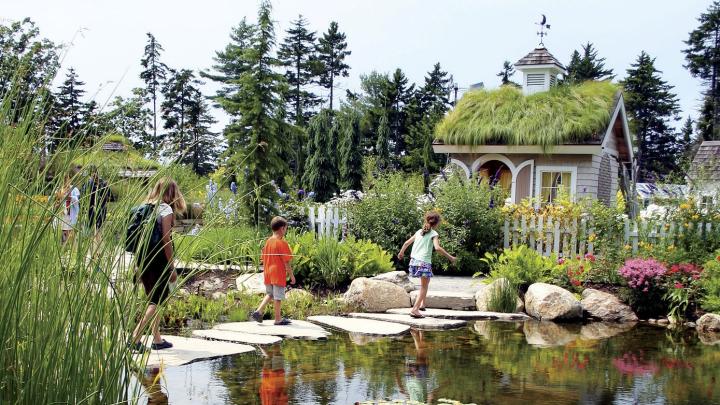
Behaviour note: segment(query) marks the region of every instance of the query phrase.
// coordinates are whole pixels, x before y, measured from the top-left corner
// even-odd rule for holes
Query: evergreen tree
[[[398,68],[389,79],[386,84],[384,93],[385,105],[385,110],[384,114],[387,115],[391,130],[390,135],[391,154],[397,158],[406,153],[405,142],[405,138],[408,132],[408,124],[407,120],[408,114],[407,108],[412,98],[415,91],[415,84],[408,85],[409,82],[402,70]]]
[[[158,95],[161,91],[168,69],[166,65],[160,61],[160,56],[163,48],[152,34],[147,32],[148,41],[144,50],[144,54],[141,60],[141,64],[144,69],[140,74],[140,78],[145,82],[146,88],[146,93],[152,103],[152,134],[151,149],[156,157],[163,139],[157,135],[157,103]]]
[[[517,83],[511,80],[510,77],[515,74],[515,69],[513,65],[510,61],[504,61],[502,70],[495,76],[501,77],[501,85],[507,85],[509,84],[517,87],[521,87]]]
[[[357,102],[352,104],[361,110],[361,128],[362,150],[369,154],[373,153],[377,144],[377,130],[379,122],[381,116],[386,113],[386,104],[385,92],[389,79],[388,75],[373,71],[369,74],[360,76],[360,81],[361,91],[358,95]]]
[[[425,113],[429,113],[443,115],[450,109],[451,104],[449,96],[453,86],[453,79],[447,72],[442,70],[440,63],[436,63],[428,74],[425,78],[425,82],[421,90],[421,103],[420,108]]]
[[[292,27],[286,31],[287,35],[278,50],[278,58],[286,69],[285,76],[289,86],[287,97],[289,104],[289,110],[293,112],[295,125],[304,128],[311,114],[311,110],[318,105],[320,101],[318,96],[307,89],[312,84],[315,78],[316,64],[315,56],[316,40],[315,33],[307,30],[308,21],[300,15],[297,20],[292,22]]]
[[[275,43],[274,23],[271,18],[271,6],[269,1],[262,1],[259,9],[257,26],[251,27],[244,20],[231,34],[232,43],[216,55],[215,74],[205,73],[206,77],[216,80],[224,85],[213,99],[231,116],[231,122],[224,130],[228,145],[228,166],[233,173],[243,177],[240,185],[255,224],[263,223],[274,211],[273,200],[277,194],[270,181],[281,181],[289,170],[287,162],[282,158],[287,148],[285,138],[288,132],[284,119],[284,95],[287,87],[284,76],[276,72],[281,63],[272,54]]]
[[[685,43],[688,47],[683,50],[687,63],[686,67],[693,77],[698,77],[703,80],[706,88],[705,93],[705,98],[698,125],[700,134],[704,140],[720,140],[720,17],[720,1],[714,1],[706,13],[702,13],[698,19],[699,26],[689,34],[689,38]]]
[[[147,154],[151,146],[150,141],[150,135],[147,130],[151,125],[151,113],[145,106],[145,90],[141,88],[134,88],[132,91],[132,97],[125,99],[118,95],[111,103],[107,117],[109,124],[113,131],[120,133],[132,141],[135,148]]]
[[[308,190],[315,192],[317,201],[325,202],[331,198],[338,190],[338,183],[339,177],[336,159],[336,143],[338,127],[334,122],[332,110],[324,109],[310,120],[308,131],[311,142],[311,147],[303,179],[303,183]]]
[[[161,90],[163,98],[161,106],[161,117],[164,121],[164,127],[167,131],[165,136],[167,147],[158,152],[178,162],[182,160],[187,151],[190,144],[189,134],[189,112],[196,97],[196,93],[199,93],[196,80],[192,71],[185,69],[178,71],[170,69],[166,80]]]
[[[694,122],[689,115],[681,128],[679,136],[680,144],[680,150],[681,150],[683,159],[687,161],[692,159],[694,152],[695,147],[698,143],[698,137],[695,136],[694,126]]]
[[[587,44],[581,45],[582,49],[582,56],[576,49],[572,54],[570,62],[567,67],[567,75],[565,80],[571,83],[578,83],[589,80],[610,80],[614,78],[613,69],[605,69],[605,58],[599,58],[597,50],[594,48],[592,43],[588,42]]]
[[[345,58],[351,54],[347,49],[346,35],[340,31],[337,22],[332,21],[328,30],[319,40],[317,51],[319,66],[319,82],[320,86],[329,90],[329,108],[333,110],[334,89],[336,85],[336,77],[349,77],[349,66],[345,62]]]
[[[390,150],[389,146],[390,130],[388,121],[388,117],[385,113],[380,119],[377,130],[377,143],[375,148],[377,159],[378,168],[382,171],[389,168],[390,164]]]
[[[671,91],[673,86],[667,84],[660,76],[661,72],[656,69],[654,65],[655,60],[643,51],[638,57],[637,61],[627,71],[627,76],[622,83],[625,91],[626,99],[625,105],[631,117],[631,123],[638,140],[637,144],[638,150],[636,156],[638,161],[639,177],[641,181],[652,182],[668,174],[677,168],[679,147],[677,138],[669,123],[670,119],[676,119],[679,109],[677,97]]]
[[[52,146],[57,147],[60,143],[69,142],[71,146],[77,146],[82,139],[80,132],[84,124],[84,118],[86,111],[86,104],[81,100],[85,93],[83,87],[85,83],[79,80],[76,71],[71,67],[66,74],[66,78],[56,93],[51,121],[48,126],[52,132]]]
[[[180,162],[191,166],[194,172],[202,176],[209,174],[217,167],[216,163],[219,155],[219,134],[211,131],[211,126],[217,122],[210,113],[209,107],[202,94],[198,91],[193,94],[188,112],[189,135],[190,141],[188,150],[183,156]]]
[[[362,188],[362,181],[363,177],[361,136],[360,125],[360,115],[357,109],[346,106],[341,111],[339,129],[340,144],[338,148],[340,157],[339,164],[340,184],[344,189],[359,190]]]

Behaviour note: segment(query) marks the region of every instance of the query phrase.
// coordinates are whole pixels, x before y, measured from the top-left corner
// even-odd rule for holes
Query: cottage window
[[[553,203],[560,195],[565,195],[571,197],[575,195],[577,167],[560,167],[538,166],[536,176],[536,196],[541,204]]]

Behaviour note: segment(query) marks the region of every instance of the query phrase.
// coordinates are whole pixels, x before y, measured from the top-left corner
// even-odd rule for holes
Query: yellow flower
[[[681,210],[685,210],[690,209],[690,204],[686,203],[681,203],[679,207]]]
[[[687,228],[689,227],[689,223],[685,222],[687,223],[684,223],[684,227]]]
[[[624,249],[629,251],[630,249],[631,251],[631,246],[628,244],[627,243],[624,247]]]
[[[674,250],[675,248],[675,246],[673,245],[669,245],[667,249],[670,251]]]
[[[591,233],[588,238],[588,242],[592,242],[595,241],[596,237],[596,234],[595,233]]]
[[[698,220],[699,219],[699,215],[696,214],[692,216],[693,221],[694,220]]]

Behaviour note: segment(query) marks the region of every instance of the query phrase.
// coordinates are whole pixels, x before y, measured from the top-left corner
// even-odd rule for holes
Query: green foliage
[[[232,264],[246,266],[252,265],[255,269],[259,269],[261,249],[268,234],[266,230],[260,231],[252,228],[239,226],[229,227],[206,226],[196,235],[176,235],[175,240],[177,256],[184,261],[193,261],[211,264]]]
[[[360,115],[356,110],[344,105],[339,116],[340,123],[339,128],[339,133],[340,141],[338,149],[340,158],[339,165],[340,185],[345,189],[358,190],[362,190],[363,166],[363,162],[361,142],[360,121]]]
[[[715,252],[716,256],[704,264],[703,269],[704,270],[700,281],[700,286],[703,292],[703,296],[700,300],[703,309],[709,312],[720,313],[720,250]]]
[[[478,90],[467,92],[458,103],[458,106],[439,123],[436,130],[437,138],[449,144],[478,145],[492,143],[515,145],[539,145],[549,151],[553,145],[586,141],[607,127],[618,87],[608,82],[586,82],[576,86],[557,86],[549,91],[524,96],[520,90],[507,85],[495,90]]]
[[[505,249],[499,255],[494,253],[486,253],[484,258],[481,260],[489,265],[490,271],[488,278],[493,281],[502,278],[508,280],[511,285],[518,286],[521,290],[525,290],[530,285],[537,282],[544,282],[550,279],[555,267],[555,259],[552,257],[545,257],[524,245],[519,246],[511,249]]]
[[[580,83],[591,80],[612,80],[615,76],[611,68],[606,69],[604,63],[606,58],[598,58],[598,54],[597,50],[593,48],[593,44],[589,42],[581,45],[582,51],[582,57],[576,49],[572,54],[571,59],[567,67],[567,74],[564,80],[569,83]]]
[[[309,129],[309,136],[311,140],[309,158],[306,164],[303,180],[304,185],[308,191],[314,191],[316,195],[316,200],[322,202],[329,200],[338,190],[338,184],[339,176],[337,164],[337,158],[336,141],[338,133],[338,128],[335,122],[333,111],[325,109],[311,119]]]
[[[312,115],[312,109],[320,103],[320,98],[312,92],[311,86],[316,78],[317,63],[314,59],[316,44],[316,33],[308,30],[309,22],[301,14],[297,19],[291,22],[291,27],[286,31],[286,35],[278,50],[278,57],[285,68],[285,76],[289,85],[286,97],[289,111],[293,113],[295,126],[304,128]],[[298,145],[301,149],[303,145]]]
[[[515,312],[517,304],[518,294],[517,287],[505,279],[505,280],[495,284],[490,293],[488,300],[487,309],[492,312],[511,313]]]
[[[332,21],[329,26],[328,31],[319,38],[316,50],[319,76],[318,80],[318,84],[329,91],[329,109],[333,110],[334,89],[337,85],[336,80],[339,77],[348,77],[350,68],[344,59],[352,53],[347,50],[346,34],[339,30],[338,22]]]
[[[485,181],[478,185],[475,181],[469,181],[456,176],[451,176],[447,181],[442,183],[433,190],[436,197],[435,208],[442,214],[444,224],[439,229],[440,239],[447,251],[459,254],[457,265],[458,269],[464,273],[471,274],[488,270],[479,259],[487,252],[493,252],[500,247],[502,239],[502,226],[503,218],[500,210],[494,207],[504,202],[504,194],[500,187],[491,188]],[[450,263],[438,255],[440,262],[440,269],[449,270]]]
[[[157,102],[162,85],[166,78],[168,68],[164,63],[160,61],[160,56],[164,49],[152,34],[147,32],[148,41],[144,49],[144,53],[141,60],[141,64],[144,70],[140,73],[140,78],[145,82],[145,93],[149,98],[152,103],[152,125],[153,133],[148,142],[144,142],[140,145],[141,149],[148,150],[155,158],[159,157],[160,147],[164,136],[157,133]]]
[[[310,233],[288,235],[288,240],[293,250],[294,258],[292,264],[294,273],[299,283],[309,287],[328,287],[332,289],[348,285],[352,279],[359,277],[368,277],[393,270],[391,255],[374,243],[350,237],[341,242],[331,238],[316,239],[314,234]]]
[[[349,232],[359,239],[370,240],[376,243],[386,250],[392,252],[397,252],[405,241],[421,228],[423,211],[418,208],[416,199],[422,192],[422,182],[421,178],[399,173],[393,173],[375,179],[371,189],[366,189],[364,199],[348,207]]]
[[[389,168],[390,164],[390,151],[389,147],[390,137],[390,131],[387,114],[383,114],[380,119],[377,130],[377,143],[375,147],[377,158],[378,169],[383,171]]]

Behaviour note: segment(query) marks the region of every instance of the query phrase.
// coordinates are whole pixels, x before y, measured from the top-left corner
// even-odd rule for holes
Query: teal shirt
[[[432,263],[432,255],[434,248],[433,238],[437,237],[438,233],[432,229],[423,236],[420,229],[415,235],[415,240],[413,244],[410,257],[414,259],[422,261],[426,263]]]

